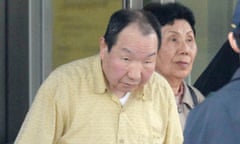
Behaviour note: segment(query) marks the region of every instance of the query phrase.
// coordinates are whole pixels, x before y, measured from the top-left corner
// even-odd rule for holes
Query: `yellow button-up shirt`
[[[107,89],[103,74],[99,54],[92,57],[70,63],[60,67],[50,74],[39,90],[33,103],[30,110],[27,115],[15,142],[17,144],[182,144],[183,138],[175,101],[172,90],[166,81],[163,77],[155,73],[152,76],[149,81],[144,87],[132,92],[126,104],[122,106],[118,98]]]

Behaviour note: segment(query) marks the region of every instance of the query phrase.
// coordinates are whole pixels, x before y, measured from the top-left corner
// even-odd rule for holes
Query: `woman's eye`
[[[192,42],[194,40],[190,39],[187,39],[188,42]]]
[[[151,64],[155,61],[151,59],[147,60],[146,61],[145,59],[144,64]]]
[[[171,41],[176,42],[178,40],[175,38],[171,38]]]

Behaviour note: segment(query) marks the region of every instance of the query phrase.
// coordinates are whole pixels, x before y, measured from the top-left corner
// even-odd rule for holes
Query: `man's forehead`
[[[139,53],[135,50],[128,48],[121,48],[121,51],[124,53],[129,54],[135,56],[139,56]],[[148,52],[143,52],[142,55],[143,56],[147,58],[147,57],[151,57],[155,55],[156,55],[157,52],[153,51],[154,52],[146,51]]]

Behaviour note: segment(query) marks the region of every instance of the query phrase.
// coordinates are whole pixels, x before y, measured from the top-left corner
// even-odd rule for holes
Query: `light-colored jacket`
[[[182,129],[184,129],[186,120],[187,120],[187,117],[191,109],[193,109],[195,105],[193,99],[193,95],[192,97],[190,88],[192,89],[196,96],[198,104],[202,102],[205,98],[201,92],[199,90],[192,86],[188,85],[184,82],[184,92],[182,101],[181,110],[179,112],[180,121],[182,126]],[[179,110],[179,107],[178,108]]]

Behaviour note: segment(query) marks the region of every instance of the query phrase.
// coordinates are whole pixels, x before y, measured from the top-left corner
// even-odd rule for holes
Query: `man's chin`
[[[124,90],[126,92],[131,92],[139,88],[139,86],[135,86],[133,87],[125,87]]]

